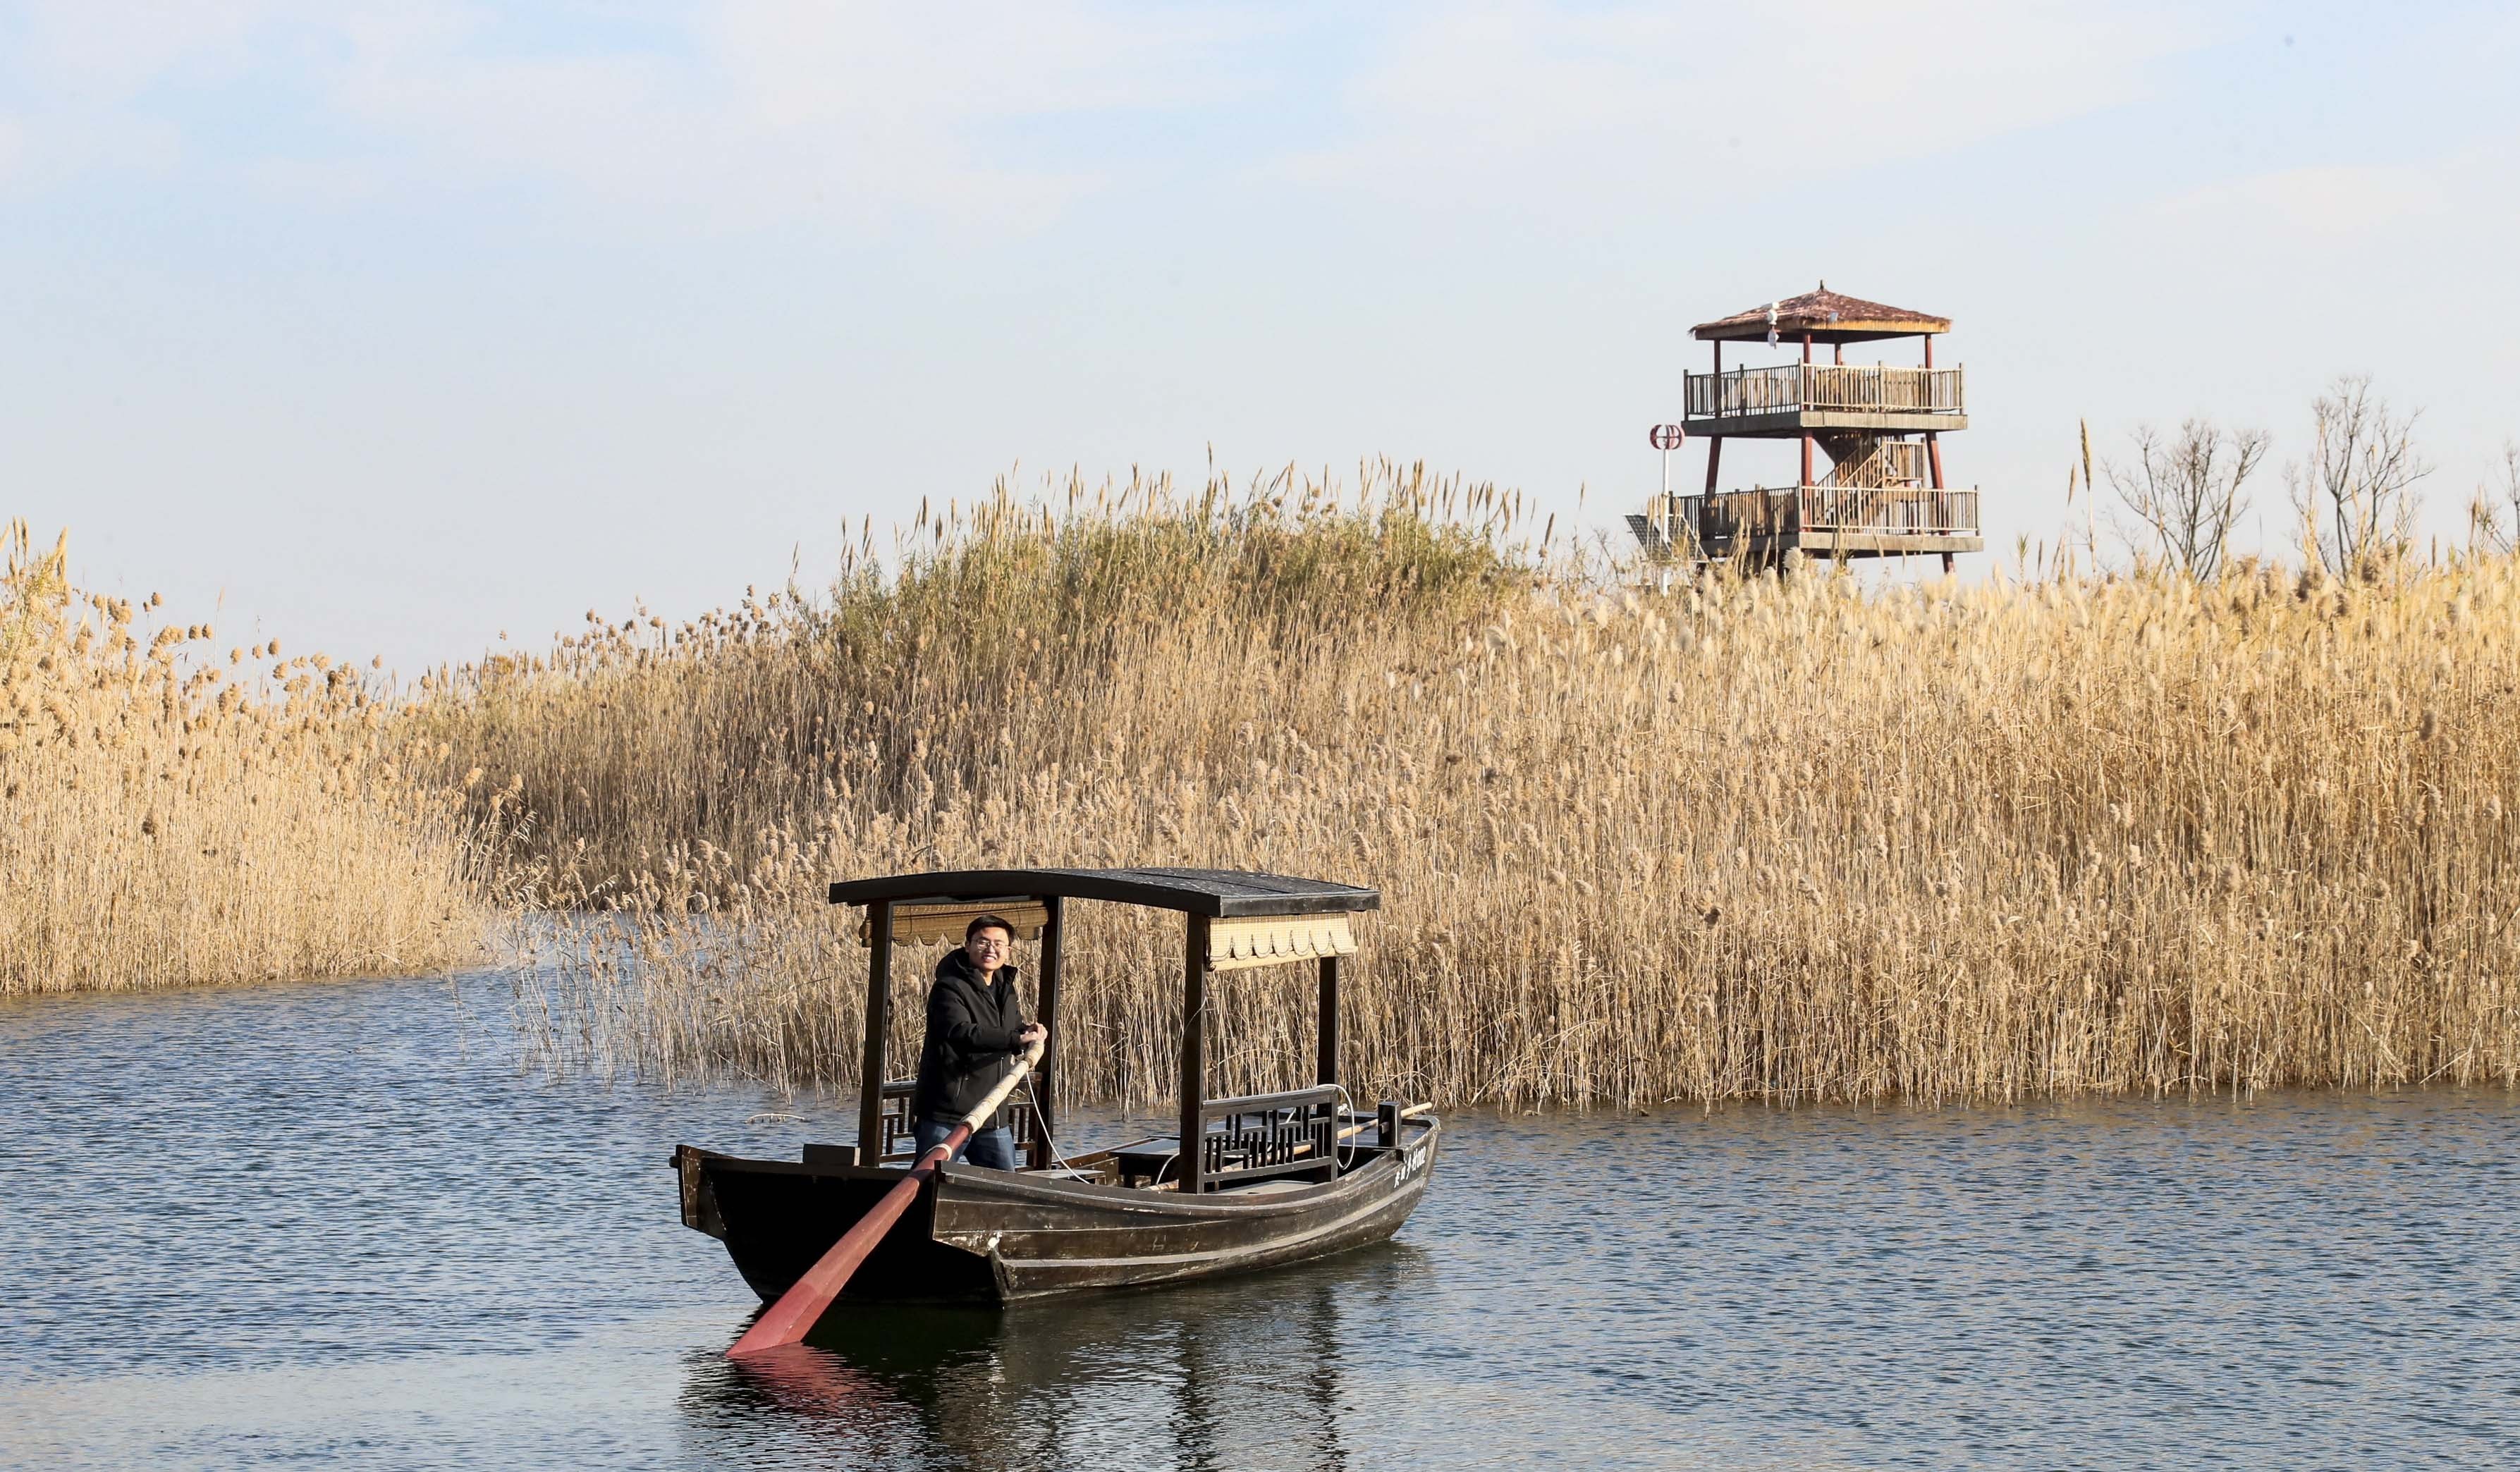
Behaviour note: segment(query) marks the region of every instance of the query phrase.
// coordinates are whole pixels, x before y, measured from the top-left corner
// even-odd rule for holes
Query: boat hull
[[[1329,1182],[1191,1195],[960,1166],[939,1169],[851,1279],[842,1297],[862,1301],[951,1301],[999,1303],[1061,1293],[1152,1286],[1306,1261],[1390,1238],[1422,1198],[1436,1159],[1438,1125],[1413,1120],[1400,1142]],[[901,1170],[736,1158],[684,1147],[675,1156],[684,1174],[684,1221],[722,1239],[748,1285],[766,1302],[775,1301],[904,1176]]]

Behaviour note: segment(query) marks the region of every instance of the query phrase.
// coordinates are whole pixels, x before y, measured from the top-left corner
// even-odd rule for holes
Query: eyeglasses
[[[974,938],[968,943],[974,949],[986,951],[1003,951],[1011,949],[1011,942],[1001,938],[984,936]]]

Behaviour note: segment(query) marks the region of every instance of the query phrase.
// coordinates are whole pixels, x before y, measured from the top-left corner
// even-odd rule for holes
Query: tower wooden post
[[[1801,437],[1801,462],[1799,487],[1810,487],[1814,482],[1814,435],[1807,426]],[[1807,331],[1802,337],[1802,391],[1799,397],[1807,405],[1812,397],[1813,376],[1811,372],[1813,337]]]
[[[1705,489],[1705,495],[1712,498],[1718,491],[1718,471],[1721,458],[1722,438],[1708,438],[1708,461]],[[1711,409],[1720,415],[1722,402],[1722,341],[1718,340],[1711,344],[1713,359],[1713,377],[1709,382],[1716,399]]]

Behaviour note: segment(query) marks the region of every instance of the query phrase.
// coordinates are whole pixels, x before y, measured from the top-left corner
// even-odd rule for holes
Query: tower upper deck
[[[1932,337],[1950,332],[1950,319],[1833,292],[1822,284],[1816,290],[1695,326],[1692,336],[1716,344],[1716,372],[1685,375],[1684,421],[1689,433],[1713,436],[1796,437],[1813,432],[1936,433],[1966,428],[1962,370],[1933,366]],[[1845,344],[1914,336],[1924,339],[1923,367],[1844,364]],[[1721,367],[1722,344],[1730,340],[1798,347],[1802,362],[1726,372]],[[1812,347],[1829,343],[1835,362],[1813,362]]]
[[[1809,432],[1867,430],[1889,433],[1942,432],[1966,428],[1963,369],[1793,363],[1703,374],[1684,372],[1684,421],[1689,435],[1793,437]]]

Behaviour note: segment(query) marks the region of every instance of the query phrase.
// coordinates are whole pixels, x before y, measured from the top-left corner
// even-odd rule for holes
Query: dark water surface
[[[720,1356],[753,1305],[717,1243],[679,1227],[666,1152],[677,1139],[771,1153],[851,1134],[846,1104],[810,1101],[779,1120],[759,1093],[546,1080],[518,1071],[495,981],[326,984],[0,1005],[0,1463],[46,1467],[1000,1467],[2386,1466],[2520,1464],[2520,1101],[2496,1091],[1946,1110],[1805,1109],[1455,1120],[1428,1203],[1391,1247],[1226,1284],[986,1313],[853,1313],[800,1372],[773,1380],[732,1371]]]

